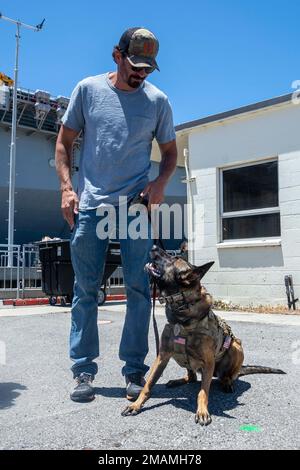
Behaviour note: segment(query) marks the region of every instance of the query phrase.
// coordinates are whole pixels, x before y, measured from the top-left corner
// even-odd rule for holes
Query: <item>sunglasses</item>
[[[140,67],[132,66],[128,59],[128,56],[126,56],[126,58],[133,72],[139,72],[137,73],[144,71],[147,75],[152,73],[156,68],[155,66],[144,67]]]

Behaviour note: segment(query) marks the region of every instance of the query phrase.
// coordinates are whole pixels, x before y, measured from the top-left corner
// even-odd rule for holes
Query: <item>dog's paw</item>
[[[127,406],[122,412],[121,415],[125,417],[128,416],[136,416],[140,411],[141,410],[133,405],[129,405],[131,406]]]
[[[200,412],[198,410],[195,416],[195,423],[198,424],[198,423],[202,426],[206,426],[210,424],[212,421],[210,414],[207,412]]]

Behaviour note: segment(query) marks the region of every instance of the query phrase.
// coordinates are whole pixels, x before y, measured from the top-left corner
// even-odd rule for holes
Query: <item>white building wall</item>
[[[284,277],[287,273],[293,276],[295,295],[300,298],[300,105],[284,104],[227,119],[221,123],[211,123],[191,130],[189,136],[189,157],[191,176],[196,180],[190,185],[194,200],[189,213],[193,220],[196,241],[191,246],[194,255],[192,261],[197,265],[214,259],[215,264],[205,277],[204,284],[215,298],[245,305],[274,304],[286,304]],[[232,248],[220,247],[219,218],[219,169],[224,167],[242,163],[254,162],[274,157],[278,159],[279,183],[279,200],[281,223],[281,244],[274,246],[255,246],[239,247],[236,242]]]

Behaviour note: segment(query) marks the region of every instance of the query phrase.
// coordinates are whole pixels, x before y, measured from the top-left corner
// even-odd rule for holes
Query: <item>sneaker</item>
[[[140,373],[133,373],[125,376],[126,384],[126,398],[131,401],[137,399],[145,384],[145,380],[142,374]]]
[[[76,384],[76,385],[70,395],[71,400],[78,402],[84,402],[93,400],[95,397],[94,390],[91,384],[94,378],[94,376],[90,374],[86,373],[82,373],[77,377],[75,378]]]

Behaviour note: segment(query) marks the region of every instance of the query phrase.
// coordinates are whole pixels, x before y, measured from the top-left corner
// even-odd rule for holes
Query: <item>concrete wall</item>
[[[215,264],[204,279],[204,283],[215,298],[242,304],[286,304],[284,278],[285,274],[292,274],[296,296],[300,297],[300,106],[285,104],[264,110],[230,118],[220,123],[214,123],[194,129],[189,133],[189,144],[191,176],[196,180],[191,184],[192,200],[189,217],[192,217],[195,234],[195,243],[190,245],[193,251],[192,261],[197,265],[214,259]],[[278,159],[279,181],[279,199],[281,226],[281,239],[272,245],[269,240],[261,240],[260,246],[244,243],[242,247],[234,241],[231,248],[224,248],[225,244],[220,244],[219,223],[220,219],[219,192],[219,170],[227,165],[260,161],[274,157]]]

